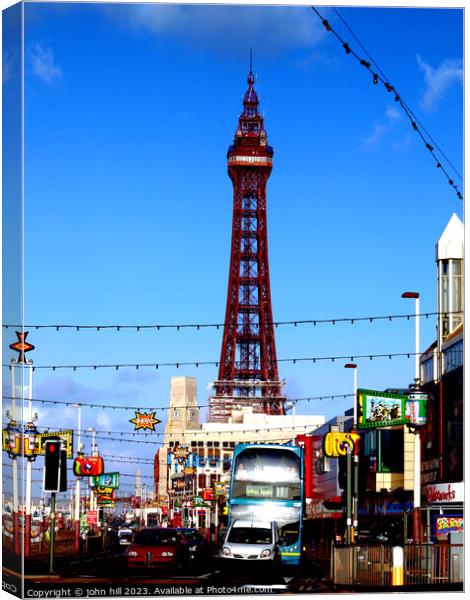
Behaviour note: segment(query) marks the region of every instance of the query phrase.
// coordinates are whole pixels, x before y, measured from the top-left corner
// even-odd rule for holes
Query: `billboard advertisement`
[[[406,403],[408,399],[408,395],[403,395],[364,389],[358,389],[357,394],[357,400],[358,428],[370,428],[385,427],[395,425],[405,425],[408,421]]]

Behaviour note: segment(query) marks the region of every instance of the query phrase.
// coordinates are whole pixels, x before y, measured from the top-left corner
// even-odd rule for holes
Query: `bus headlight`
[[[223,546],[222,551],[223,556],[231,556],[231,551],[228,547],[224,547]]]
[[[270,556],[271,555],[271,551],[270,549],[266,549],[262,551],[260,557],[262,558],[266,558]]]
[[[162,552],[162,557],[170,557],[174,556],[173,552],[167,551],[166,552]]]

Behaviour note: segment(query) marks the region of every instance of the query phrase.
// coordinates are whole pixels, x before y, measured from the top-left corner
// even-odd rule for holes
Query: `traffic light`
[[[60,454],[61,458],[60,463],[60,475],[59,492],[67,492],[67,451],[65,448],[61,448]]]
[[[66,464],[66,450],[62,448],[62,442],[59,438],[45,441],[44,448],[45,453],[44,460],[44,483],[43,490],[46,492],[61,492],[66,491],[67,487]]]

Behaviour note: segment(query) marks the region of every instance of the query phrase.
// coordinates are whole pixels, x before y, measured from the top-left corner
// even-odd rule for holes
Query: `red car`
[[[177,568],[190,567],[196,557],[194,552],[207,549],[196,543],[191,536],[185,534],[185,530],[174,528],[145,528],[135,534],[134,542],[126,549],[125,553],[128,569],[145,569],[158,567]]]

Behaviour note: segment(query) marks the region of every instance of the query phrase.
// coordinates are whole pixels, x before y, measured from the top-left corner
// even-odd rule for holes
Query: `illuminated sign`
[[[257,497],[261,498],[265,497],[269,498],[273,497],[273,486],[246,485],[246,497]]]
[[[464,533],[464,517],[456,515],[436,515],[434,519],[435,525],[435,535],[437,539],[445,539],[451,533]]]
[[[97,476],[102,474],[104,470],[104,463],[102,457],[98,456],[86,457],[81,455],[74,459],[73,468],[74,475],[79,476]]]
[[[145,429],[149,429],[155,432],[155,425],[161,422],[161,421],[155,418],[155,412],[149,413],[140,413],[139,411],[135,411],[135,418],[128,420],[136,426],[134,430]]]
[[[187,445],[182,445],[178,446],[175,446],[170,452],[173,456],[175,460],[176,460],[181,464],[183,464],[191,453],[191,451],[189,450]]]
[[[93,489],[94,494],[97,495],[110,495],[110,496],[114,494],[114,488],[110,487],[102,486],[95,486]]]
[[[463,490],[463,482],[457,483],[446,483],[430,485],[427,486],[427,497],[428,503],[439,503],[462,502],[464,497]]]
[[[358,415],[358,428],[374,428],[405,424],[410,421],[407,417],[406,404],[409,397],[406,395],[401,395],[364,389],[358,389],[357,393]]]
[[[108,505],[112,503],[114,503],[115,498],[114,495],[114,489],[111,490],[111,491],[107,493],[97,494],[97,501],[98,505]]]
[[[209,488],[202,490],[202,497],[204,501],[212,501],[214,498],[214,490],[210,488]]]
[[[91,480],[91,486],[104,486],[112,488],[119,488],[119,476],[120,476],[119,472],[113,472],[111,473],[104,473],[98,476],[93,476]]]
[[[426,394],[418,392],[414,392],[409,395],[406,405],[406,417],[408,424],[416,426],[422,426],[426,424],[427,420],[427,402],[432,398]]]
[[[63,448],[65,448],[67,458],[73,458],[73,430],[65,430],[61,431],[42,433],[39,435],[39,439],[37,453],[39,455],[44,455],[45,451],[45,442],[50,439],[59,438],[63,441]]]
[[[98,511],[88,511],[86,514],[86,518],[87,524],[95,524],[95,526],[98,522]]]
[[[26,338],[29,332],[25,331],[26,332],[20,332],[16,331],[16,334],[19,340],[15,343],[9,345],[10,349],[14,350],[19,353],[17,358],[16,363],[25,363],[25,358],[24,354],[34,349],[36,347],[27,342],[26,343]]]
[[[215,481],[213,485],[214,487],[215,496],[228,495],[229,490],[229,486],[228,483],[216,482]]]
[[[351,455],[359,455],[359,444],[360,436],[354,433],[330,432],[324,436],[324,452],[327,457],[332,457],[347,456],[347,450],[349,447]]]

